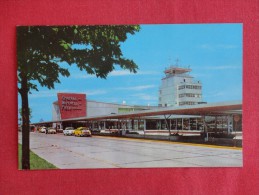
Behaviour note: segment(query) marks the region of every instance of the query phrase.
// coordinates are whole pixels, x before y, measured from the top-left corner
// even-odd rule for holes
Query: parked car
[[[63,129],[63,134],[66,135],[74,135],[74,128],[72,127],[66,127],[64,131]]]
[[[89,128],[85,127],[81,127],[77,128],[74,132],[74,135],[77,136],[86,136],[91,137],[91,130],[90,132]]]
[[[48,128],[45,127],[41,127],[39,131],[41,133],[46,133],[46,129]]]
[[[63,133],[63,129],[57,129],[57,133]]]
[[[56,129],[52,128],[48,128],[47,133],[48,134],[56,134],[57,133]]]

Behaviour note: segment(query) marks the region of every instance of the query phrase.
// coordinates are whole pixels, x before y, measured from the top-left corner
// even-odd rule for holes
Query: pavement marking
[[[95,136],[93,137],[99,138],[106,139],[104,138],[120,140],[126,139],[124,140],[134,141],[149,142],[157,142],[169,144],[177,144],[191,146],[203,147],[210,148],[228,149],[233,150],[242,150],[242,148],[240,147],[221,146],[205,144],[188,143],[184,142],[176,142],[164,140],[152,140],[140,139],[123,137],[118,137],[102,136]]]

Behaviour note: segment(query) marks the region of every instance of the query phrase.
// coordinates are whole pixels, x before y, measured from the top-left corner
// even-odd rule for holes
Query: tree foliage
[[[140,30],[140,26],[136,25],[117,25],[107,26],[104,25],[100,26],[21,26],[17,27],[17,49],[18,71],[18,91],[21,95],[22,103],[22,169],[30,169],[29,158],[29,117],[30,113],[29,109],[28,94],[32,89],[38,90],[37,83],[50,89],[54,88],[54,83],[60,83],[59,77],[60,75],[68,77],[70,74],[67,68],[60,66],[60,62],[65,62],[70,65],[76,65],[79,69],[87,74],[94,74],[98,77],[102,78],[106,78],[108,74],[115,69],[115,66],[119,66],[123,69],[127,69],[131,72],[136,73],[138,67],[133,61],[124,57],[121,50],[121,43],[126,41],[128,34],[133,35]]]
[[[122,42],[126,41],[128,34],[134,34],[140,30],[140,27],[136,25],[123,25],[119,26],[113,25],[115,26],[25,26],[17,27],[18,78],[19,83],[21,80],[21,74],[23,71],[27,72],[28,85],[29,89],[38,89],[34,81],[38,81],[39,85],[48,87],[49,89],[54,88],[54,83],[60,83],[59,76],[60,75],[68,77],[70,74],[68,69],[59,66],[59,62],[67,62],[69,65],[76,64],[80,70],[84,70],[89,74],[95,74],[97,77],[106,78],[109,72],[113,71],[116,65],[135,73],[137,69],[137,65],[131,60],[124,58],[120,47]],[[84,46],[84,49],[79,49],[74,45],[79,45]]]

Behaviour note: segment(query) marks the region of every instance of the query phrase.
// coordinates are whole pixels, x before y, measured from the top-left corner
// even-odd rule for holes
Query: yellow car
[[[74,131],[74,135],[77,136],[81,136],[79,137],[83,136],[86,136],[91,137],[92,135],[91,134],[91,130],[90,132],[89,128],[85,127],[80,127],[75,130]]]

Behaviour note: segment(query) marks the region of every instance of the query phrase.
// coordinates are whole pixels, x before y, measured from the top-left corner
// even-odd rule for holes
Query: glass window
[[[183,119],[179,118],[177,120],[177,130],[182,130],[182,120]]]
[[[190,118],[190,130],[197,130],[197,118]]]
[[[171,129],[174,130],[175,130],[177,126],[177,122],[176,119],[172,119],[171,122]]]
[[[183,130],[189,130],[190,125],[189,124],[189,118],[185,119],[183,119]]]

